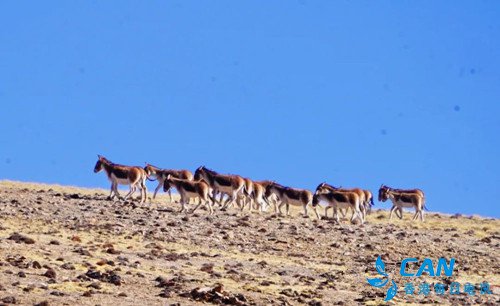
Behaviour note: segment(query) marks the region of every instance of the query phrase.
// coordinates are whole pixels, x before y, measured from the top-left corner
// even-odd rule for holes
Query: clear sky
[[[109,188],[105,174],[92,172],[98,153],[117,163],[143,165],[146,161],[164,168],[186,168],[193,171],[201,164],[223,173],[235,173],[255,179],[272,179],[288,186],[313,189],[323,180],[335,185],[366,187],[376,193],[381,183],[398,188],[422,188],[425,192],[430,211],[471,214],[499,217],[500,181],[500,1],[290,1],[0,1],[0,179],[31,181]],[[376,202],[376,206],[386,208],[390,205]]]

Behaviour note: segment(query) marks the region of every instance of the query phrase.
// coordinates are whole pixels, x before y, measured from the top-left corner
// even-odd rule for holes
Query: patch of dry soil
[[[260,305],[338,305],[382,304],[385,290],[368,286],[366,277],[375,277],[374,261],[381,254],[388,272],[396,275],[402,258],[408,257],[425,258],[457,258],[453,277],[444,281],[474,282],[488,281],[492,285],[493,295],[471,297],[464,294],[453,297],[436,295],[407,297],[401,291],[391,303],[476,304],[500,305],[499,272],[500,220],[471,217],[428,214],[425,224],[412,222],[407,212],[404,220],[387,221],[388,211],[377,211],[370,215],[366,224],[360,226],[343,221],[339,226],[329,219],[318,221],[300,216],[297,209],[292,217],[281,217],[268,213],[241,212],[234,208],[228,211],[217,210],[215,215],[209,217],[204,209],[194,214],[178,214],[179,204],[166,202],[164,195],[153,204],[140,205],[136,203],[107,201],[105,192],[97,190],[57,187],[9,182],[0,184],[0,304],[39,305],[187,305],[205,304]],[[429,277],[413,281],[434,283],[435,279]],[[396,283],[403,284],[408,280],[395,277]]]

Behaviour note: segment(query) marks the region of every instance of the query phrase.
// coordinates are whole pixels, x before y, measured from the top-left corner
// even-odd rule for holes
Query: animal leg
[[[308,213],[307,204],[305,205],[303,205],[304,213],[304,217],[308,217]]]
[[[347,208],[345,209],[339,209],[340,213],[342,214],[342,218],[345,218],[347,214],[348,210]]]
[[[335,206],[335,208],[333,208],[334,214],[334,216],[333,216],[338,224],[340,224],[339,213],[338,215],[338,210]]]
[[[153,195],[153,199],[155,199],[157,194],[157,193],[162,186],[163,184],[160,182],[157,187],[156,187]]]
[[[355,207],[357,208],[352,208],[352,212],[353,212],[350,220],[351,222],[352,224],[352,222],[355,218],[355,216],[357,216],[359,209],[360,208]]]
[[[319,215],[317,210],[317,206],[313,208],[315,214],[318,220],[320,220],[321,219]]]
[[[247,199],[247,203],[249,206],[249,212],[252,212],[254,208],[253,205],[254,207],[254,202],[249,196]]]
[[[393,206],[390,211],[390,215],[389,219],[392,220],[392,216],[393,212],[397,209],[397,206]]]
[[[114,188],[114,192],[116,196],[117,196],[119,200],[123,199],[123,198],[118,191],[118,184],[116,183]]]
[[[403,209],[402,207],[398,207],[395,212],[396,214],[399,218],[400,219],[404,218],[403,217],[402,213]],[[398,213],[399,211],[399,215]]]
[[[367,212],[366,211],[366,206],[362,205],[361,208],[361,212],[363,221],[367,220],[366,219]]]
[[[247,204],[246,201],[246,199],[238,198],[237,203],[238,201],[238,206],[240,207],[240,211],[243,211],[245,208]],[[251,212],[251,208],[250,206],[250,210]]]
[[[420,217],[421,222],[424,222],[424,204],[422,203],[421,202],[419,206],[418,204],[418,206]]]
[[[418,217],[420,213],[420,211],[418,207],[415,207],[415,213],[412,219],[413,221],[417,220]]]
[[[191,212],[192,213],[194,213],[203,202],[200,201],[200,204],[199,202]]]
[[[284,204],[285,203],[281,202],[278,207],[278,211],[280,215],[284,215],[283,214],[281,209]]]
[[[114,181],[111,185],[111,189],[110,194],[108,197],[109,200],[111,200],[116,196],[115,191],[115,185]]]
[[[173,201],[171,190],[171,189],[168,190],[169,198],[169,202],[172,203]]]
[[[356,210],[356,215],[360,220],[361,224],[365,223],[364,222],[364,220],[362,216],[362,213],[359,208]]]
[[[265,212],[264,211],[264,205],[265,205],[262,200],[258,199],[260,200],[255,200],[255,201],[258,206],[257,208],[259,209],[259,213]]]
[[[232,200],[230,197],[223,203],[221,203],[222,209],[227,209],[231,207],[233,203],[232,204]]]
[[[212,205],[209,200],[206,200],[205,205],[206,206],[208,206],[209,210],[209,215],[213,215],[214,211]],[[200,201],[201,203],[201,198]]]
[[[214,189],[212,189],[212,198],[214,202],[214,204],[216,204],[218,203],[217,201],[217,197],[216,199],[217,193],[218,192]],[[219,205],[220,203],[219,201]]]
[[[187,202],[185,198],[181,196],[181,201],[180,199],[181,206],[181,210],[178,212],[181,213],[186,209],[186,202]]]
[[[141,182],[142,189],[144,193],[144,197],[141,203],[145,203],[147,199],[147,187],[145,181],[145,180]]]
[[[131,184],[130,186],[130,190],[125,196],[123,199],[123,200],[127,200],[129,196],[130,197],[136,190],[136,186]],[[141,198],[142,196],[142,191],[141,193]]]
[[[324,207],[324,213],[325,219],[328,219],[328,217],[327,213],[329,208],[331,208],[331,207],[327,205],[327,206]]]

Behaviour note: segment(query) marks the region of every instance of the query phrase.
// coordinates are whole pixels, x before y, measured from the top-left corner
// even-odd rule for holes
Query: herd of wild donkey
[[[335,220],[339,222],[338,210],[345,216],[346,210],[350,208],[352,212],[351,222],[357,218],[363,223],[367,213],[374,204],[372,195],[370,191],[358,188],[348,189],[335,187],[324,182],[318,185],[314,194],[308,190],[286,187],[273,181],[255,181],[236,175],[220,174],[203,166],[199,167],[194,174],[187,170],[177,170],[161,169],[147,163],[144,168],[137,166],[127,166],[115,164],[99,154],[94,170],[95,173],[104,170],[111,183],[110,199],[117,197],[121,199],[117,189],[118,185],[130,185],[130,192],[122,199],[128,199],[138,188],[141,193],[140,203],[146,202],[147,196],[146,179],[155,180],[159,183],[154,192],[153,199],[162,186],[164,191],[168,192],[171,200],[171,187],[175,188],[180,195],[181,211],[184,211],[191,198],[200,200],[198,205],[193,209],[193,213],[202,203],[206,206],[210,214],[214,213],[213,204],[219,204],[224,210],[235,203],[243,210],[248,204],[250,212],[254,208],[264,211],[273,203],[275,208],[275,212],[282,214],[281,207],[286,204],[286,212],[288,216],[290,205],[302,206],[304,210],[304,216],[308,216],[307,207],[311,206],[318,219],[320,218],[316,209],[321,201],[325,204],[325,218],[329,208],[333,208]],[[378,200],[384,202],[390,199],[393,205],[390,211],[390,220],[394,211],[401,220],[402,216],[402,209],[406,207],[414,207],[416,212],[413,218],[415,221],[420,215],[420,220],[424,222],[425,195],[420,189],[405,190],[395,189],[382,185],[380,186]],[[220,200],[215,198],[220,193]],[[225,194],[228,198],[223,201]]]

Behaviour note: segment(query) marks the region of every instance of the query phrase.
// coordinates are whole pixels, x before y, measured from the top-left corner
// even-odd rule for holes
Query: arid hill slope
[[[454,257],[457,261],[451,281],[478,283],[488,281],[492,286],[493,294],[486,296],[451,295],[406,296],[402,288],[393,302],[452,304],[480,303],[494,305],[500,304],[500,251],[500,220],[428,213],[426,223],[411,222],[412,213],[405,213],[405,219],[388,222],[388,211],[374,211],[363,226],[350,224],[345,219],[340,226],[329,220],[316,221],[311,212],[310,218],[301,217],[297,208],[291,217],[278,217],[270,212],[260,214],[240,211],[234,208],[209,217],[204,209],[192,214],[178,214],[179,204],[168,203],[165,196],[145,205],[106,201],[107,191],[50,185],[32,184],[3,181],[0,185],[0,304],[49,305],[153,305],[225,303],[239,305],[347,305],[383,303],[386,289],[370,287],[365,278],[377,276],[374,265],[377,256],[382,255],[387,270],[400,285],[407,281],[396,275],[402,258],[408,257],[425,258]],[[435,279],[427,277],[414,281],[434,283]]]

